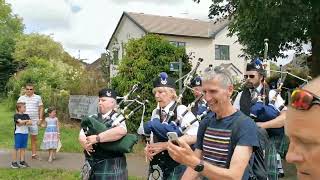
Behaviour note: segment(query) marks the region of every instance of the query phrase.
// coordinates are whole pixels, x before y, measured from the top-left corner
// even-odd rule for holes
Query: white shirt
[[[242,94],[242,90],[237,96],[233,104],[233,105],[236,109],[240,110],[240,99]],[[276,99],[275,104],[274,104],[276,108],[278,108],[283,105],[284,105],[285,102],[279,94]],[[269,101],[270,103],[277,92],[274,90],[270,90],[269,93],[269,97],[268,95]],[[257,92],[260,92],[263,86],[262,85],[261,83],[260,86],[256,88]],[[284,110],[287,108],[282,109]]]
[[[184,113],[187,108],[185,105],[178,105],[177,108],[177,118],[178,118],[180,122],[180,126],[182,127],[186,126],[191,123],[190,122],[196,118],[193,113],[189,111],[182,119],[181,115],[182,117],[182,113]],[[199,126],[199,122],[197,121],[191,125],[184,133],[184,134],[189,135],[197,135],[198,128]],[[157,118],[158,117],[159,119],[159,115],[157,113],[157,112],[160,108],[161,107],[157,107],[157,108],[153,110],[151,119]],[[164,110],[168,115],[171,106],[175,103],[175,101],[171,101],[164,109]]]
[[[17,102],[24,102],[26,105],[26,112],[24,113],[28,114],[31,120],[35,121],[39,120],[39,107],[43,105],[43,103],[41,97],[38,95],[34,94],[30,97],[26,95],[20,96]]]

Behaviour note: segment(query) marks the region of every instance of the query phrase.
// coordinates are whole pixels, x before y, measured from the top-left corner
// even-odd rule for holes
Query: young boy
[[[20,102],[16,104],[16,108],[17,112],[14,116],[15,129],[14,134],[15,147],[13,153],[13,161],[11,164],[12,169],[13,168],[28,167],[30,166],[25,162],[25,150],[27,146],[28,136],[28,125],[31,125],[32,123],[28,114],[23,114],[26,110],[26,108],[25,103],[21,102]],[[20,158],[19,157],[20,162],[18,164],[17,159],[17,154],[19,154]]]

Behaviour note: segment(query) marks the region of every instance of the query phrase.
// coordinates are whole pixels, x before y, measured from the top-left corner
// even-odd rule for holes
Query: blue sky
[[[6,2],[12,5],[13,12],[23,18],[26,28],[25,33],[36,32],[49,35],[55,40],[59,42],[64,46],[65,50],[73,56],[78,58],[80,49],[80,55],[81,59],[87,59],[86,62],[90,63],[99,58],[101,53],[105,52],[105,48],[114,30],[123,11],[136,12],[159,15],[180,17],[204,20],[208,20],[207,16],[211,0],[201,0],[200,4],[195,3],[191,0],[6,0]],[[294,51],[288,51],[289,59],[292,59]],[[281,64],[289,61],[286,59],[279,62]]]

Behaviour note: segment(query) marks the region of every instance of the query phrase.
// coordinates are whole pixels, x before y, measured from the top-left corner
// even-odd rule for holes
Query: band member
[[[188,166],[182,178],[184,180],[192,180],[200,178],[202,179],[215,179],[219,180],[224,179],[238,179],[249,180],[249,171],[247,167],[252,156],[253,148],[258,146],[257,127],[253,121],[247,116],[232,106],[230,99],[233,91],[233,86],[231,78],[225,71],[219,70],[212,70],[206,72],[204,76],[203,85],[204,97],[211,111],[201,122],[199,128],[197,141],[195,145],[196,149],[193,153],[192,149],[182,140],[178,142],[179,146],[169,142],[168,150],[172,158],[177,161]]]
[[[104,123],[109,129],[99,134],[95,135],[86,136],[82,128],[79,135],[79,141],[81,145],[84,150],[85,156],[86,161],[90,164],[91,168],[90,179],[95,180],[103,180],[108,179],[113,180],[124,179],[128,179],[128,175],[126,159],[125,155],[123,153],[111,152],[102,149],[99,145],[99,143],[116,141],[120,139],[127,134],[127,130],[126,126],[125,121],[121,122],[118,126],[111,128],[112,125],[117,123],[117,119],[115,118],[117,115],[114,110],[117,105],[116,98],[116,94],[114,90],[110,89],[101,89],[99,92],[99,114],[91,115],[90,117],[95,119],[96,121]]]
[[[203,97],[201,97],[203,93],[202,86],[202,80],[200,76],[196,76],[191,82],[192,91],[194,95],[195,99],[200,98],[196,103],[194,107],[192,109],[192,113],[195,115],[200,115],[205,111],[207,110],[207,104]]]
[[[145,151],[146,157],[150,160],[149,175],[149,179],[165,179],[176,180],[180,179],[185,169],[185,166],[181,165],[170,158],[167,151],[168,140],[167,136],[167,132],[176,132],[180,138],[178,139],[184,139],[190,146],[196,142],[196,137],[199,124],[198,122],[192,124],[185,132],[182,136],[181,127],[185,126],[189,123],[195,118],[193,114],[189,112],[183,117],[181,117],[182,113],[186,111],[186,106],[182,105],[177,105],[176,99],[177,99],[175,83],[173,79],[169,77],[166,73],[160,73],[160,76],[155,78],[154,83],[153,81],[154,87],[153,91],[156,100],[158,104],[157,108],[153,110],[151,120],[144,124],[144,135],[150,135],[150,144],[147,144]]]
[[[260,98],[264,98],[266,107],[270,103],[277,92],[269,89],[264,83],[265,71],[263,68],[262,63],[259,59],[254,59],[251,63],[247,64],[246,71],[244,77],[246,81],[245,87],[243,91],[238,94],[234,102],[234,107],[240,110],[245,114],[249,116],[251,112],[250,113],[250,108],[254,106]],[[267,130],[272,145],[268,149],[267,158],[267,162],[268,176],[270,180],[277,180],[280,173],[279,170],[283,170],[281,164],[279,164],[279,169],[277,164],[281,163],[281,159],[277,162],[277,156],[280,157],[277,153],[282,154],[284,158],[285,150],[285,142],[284,129],[285,111],[283,110],[277,118],[271,119],[267,121],[262,121],[262,119],[255,119],[257,125]],[[284,101],[280,95],[278,95],[273,106],[277,108],[284,105]]]

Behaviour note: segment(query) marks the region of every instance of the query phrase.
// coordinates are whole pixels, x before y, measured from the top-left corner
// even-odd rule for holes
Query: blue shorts
[[[18,133],[14,135],[15,139],[15,149],[22,149],[27,147],[28,138],[28,134],[24,134]]]

